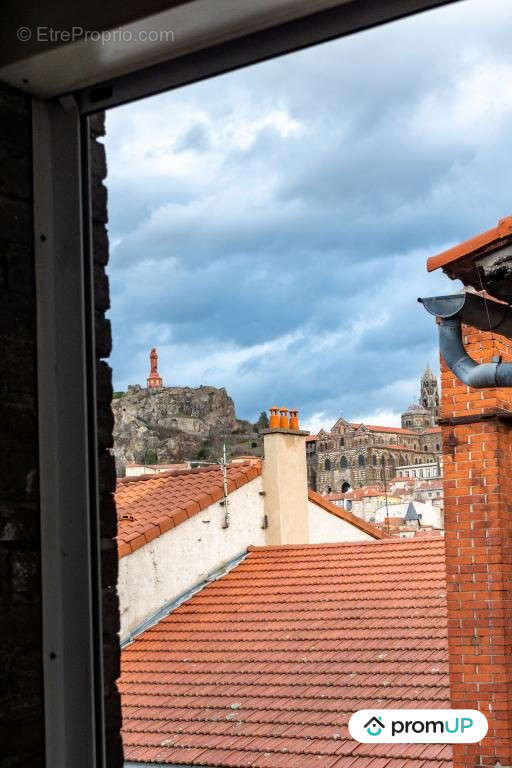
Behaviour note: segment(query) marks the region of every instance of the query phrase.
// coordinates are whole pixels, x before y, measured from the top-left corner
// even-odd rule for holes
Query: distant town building
[[[415,535],[426,535],[429,530],[442,533],[444,529],[444,496],[441,478],[425,479],[414,477],[394,477],[385,484],[367,486],[351,490],[345,493],[331,493],[324,496],[329,502],[346,510],[368,523],[376,525],[392,536],[409,537]]]
[[[148,389],[159,389],[163,387],[163,380],[158,371],[158,355],[155,347],[150,351],[150,373],[147,379],[147,385]]]
[[[387,494],[383,485],[377,485],[373,486],[367,486],[349,491],[345,493],[337,493],[325,494],[325,498],[333,504],[349,511],[366,521],[371,519],[375,519],[375,513],[376,509],[387,503],[389,505],[402,503],[403,499],[402,493],[399,491],[395,494],[388,489]]]
[[[442,478],[442,459],[440,456],[436,462],[436,463],[429,462],[399,466],[396,469],[396,477],[432,479],[438,479]]]
[[[435,425],[439,409],[439,397],[437,380],[428,365],[421,379],[421,390],[419,402],[411,404],[401,417],[401,427],[391,427],[351,423],[340,417],[329,432],[322,429],[316,436],[310,436],[306,444],[308,471],[308,480],[310,487],[322,493],[342,492],[380,482],[396,476],[398,467],[405,469],[412,466],[433,465],[432,477],[437,476],[441,445],[441,429]]]
[[[433,505],[438,507],[442,510],[444,507],[444,497],[442,479],[440,480],[419,481],[413,486],[412,495],[411,493],[413,499],[419,501],[430,501]]]
[[[410,500],[397,504],[391,505],[385,504],[377,508],[373,516],[373,521],[370,516],[370,521],[376,524],[381,524],[385,531],[387,518],[400,519],[400,524],[415,528],[428,527],[439,530],[444,529],[444,524],[442,510],[430,503]]]

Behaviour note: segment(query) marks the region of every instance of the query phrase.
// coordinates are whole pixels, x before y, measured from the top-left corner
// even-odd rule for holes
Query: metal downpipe
[[[447,365],[457,378],[467,385],[476,388],[503,387],[512,387],[512,363],[504,363],[497,361],[489,363],[479,364],[468,355],[463,345],[461,327],[461,321],[459,317],[450,317],[448,318],[440,318],[439,329],[439,340],[440,352]]]

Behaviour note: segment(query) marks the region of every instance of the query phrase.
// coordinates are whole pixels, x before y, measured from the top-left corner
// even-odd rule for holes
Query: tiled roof
[[[140,464],[132,462],[128,462],[126,466],[131,468],[135,468],[155,470],[161,470],[168,469],[166,470],[177,469],[187,469],[188,467],[187,463],[175,463],[147,464]]]
[[[371,425],[360,423],[352,423],[349,425],[355,429],[359,429],[362,425],[372,432],[387,433],[392,433],[405,434],[415,436],[420,436],[421,434],[440,431],[440,428],[436,428],[436,427],[418,430],[414,430],[400,427],[396,427]]]
[[[118,549],[119,557],[125,556],[219,500],[223,497],[223,475],[220,466],[209,466],[202,468],[130,477],[118,480],[115,494],[118,517]],[[261,474],[261,463],[243,464],[228,465],[228,492],[230,493]]]
[[[348,499],[350,500],[385,495],[385,490],[384,486],[372,485],[352,489],[344,493],[341,492],[328,494],[324,497],[331,501],[343,499]]]
[[[427,261],[427,269],[429,272],[442,267],[447,271],[450,272],[453,265],[460,260],[465,259],[508,245],[512,240],[512,215],[500,220],[496,226],[457,245],[451,248],[431,257]]]
[[[125,760],[133,761],[240,768],[450,768],[451,746],[440,744],[361,744],[350,739],[346,725],[351,714],[361,708],[450,707],[449,696],[444,542],[440,539],[386,539],[375,542],[256,548],[235,569],[203,589],[123,650],[121,680]]]
[[[377,539],[383,538],[383,534],[373,526],[363,520],[359,517],[332,503],[320,494],[310,489],[308,491],[308,497],[310,501],[316,504],[329,513],[349,523],[368,534]]]
[[[416,537],[433,538],[442,538],[442,532],[438,529],[429,526],[427,527],[423,527],[417,530],[415,534]]]

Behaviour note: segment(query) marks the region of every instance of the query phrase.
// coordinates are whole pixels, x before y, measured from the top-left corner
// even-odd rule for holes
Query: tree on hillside
[[[260,432],[265,429],[269,429],[269,421],[267,413],[264,411],[262,412],[261,412],[257,422],[256,423],[256,427],[258,432]]]

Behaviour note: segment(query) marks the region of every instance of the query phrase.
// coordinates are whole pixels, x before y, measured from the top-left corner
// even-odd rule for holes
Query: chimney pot
[[[298,409],[294,408],[289,411],[290,415],[289,428],[292,430],[299,430],[298,411]]]
[[[281,429],[288,429],[290,428],[288,415],[288,409],[285,407],[281,407],[280,410],[280,421],[279,425]]]
[[[270,412],[269,428],[279,428],[280,424],[279,414],[278,416],[279,409],[276,405],[269,408]]]

